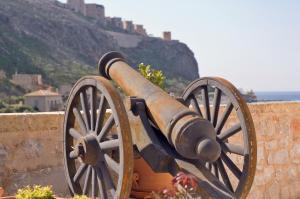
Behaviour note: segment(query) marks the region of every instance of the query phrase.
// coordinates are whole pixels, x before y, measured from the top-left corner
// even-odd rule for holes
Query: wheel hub
[[[103,155],[96,136],[92,134],[89,134],[79,139],[75,147],[74,152],[77,156],[78,157],[80,157],[83,162],[90,165],[95,166],[99,161]]]

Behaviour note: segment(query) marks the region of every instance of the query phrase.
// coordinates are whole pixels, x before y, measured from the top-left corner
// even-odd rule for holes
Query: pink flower
[[[190,174],[186,174],[182,172],[180,172],[173,178],[172,183],[174,185],[179,184],[183,186],[185,188],[189,187],[194,189],[197,188],[197,178],[194,176]]]

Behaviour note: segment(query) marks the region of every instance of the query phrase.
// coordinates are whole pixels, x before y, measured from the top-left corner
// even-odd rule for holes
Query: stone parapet
[[[53,113],[9,114],[0,114],[0,186],[3,185],[5,189],[12,193],[18,188],[26,184],[53,184],[54,188],[57,192],[62,194],[67,193],[63,172],[62,137],[63,112],[55,112]],[[249,107],[253,117],[256,130],[258,149],[258,162],[255,180],[248,198],[300,198],[300,103],[295,103],[283,102],[281,103],[264,103],[250,104]]]

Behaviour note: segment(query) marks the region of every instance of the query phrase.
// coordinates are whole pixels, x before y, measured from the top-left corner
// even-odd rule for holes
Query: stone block
[[[278,143],[277,140],[270,140],[272,141],[267,141],[265,142],[265,146],[266,150],[273,150],[277,148],[278,147]]]
[[[290,153],[291,155],[291,159],[292,163],[294,163],[300,165],[300,144],[298,144],[296,145],[292,148]]]
[[[300,175],[300,172],[299,174],[298,169],[295,165],[291,165],[290,167],[289,165],[289,168],[287,172],[288,176],[287,176],[290,181],[294,181],[295,179],[299,179]]]
[[[270,153],[268,157],[268,164],[270,165],[274,164],[275,165],[279,165],[288,164],[289,162],[289,154],[287,150],[285,149],[280,150],[275,152]]]
[[[268,187],[267,192],[267,198],[272,199],[280,199],[280,185],[276,182],[272,183],[271,183],[270,187]]]
[[[254,180],[254,185],[259,186],[265,185],[265,179],[263,175],[263,172],[256,172],[256,174]]]
[[[283,186],[281,186],[280,194],[280,198],[290,198],[290,193],[289,186],[287,185]]]
[[[265,184],[270,183],[268,182],[272,182],[273,179],[274,181],[275,171],[275,170],[273,166],[266,166],[264,169],[263,177],[264,183]]]
[[[264,186],[253,186],[251,189],[251,190],[248,196],[247,197],[247,198],[260,199],[264,199],[265,197],[265,195]]]
[[[290,189],[290,198],[293,198],[298,199],[300,196],[300,187],[299,189],[300,185],[300,181],[298,179],[296,180],[295,178],[295,181],[290,183],[289,185]]]
[[[257,143],[257,164],[259,165],[263,165],[265,161],[265,154],[264,143],[260,141]]]
[[[294,118],[296,119],[292,119],[291,124],[291,129],[294,142],[295,141],[300,141],[300,118]]]

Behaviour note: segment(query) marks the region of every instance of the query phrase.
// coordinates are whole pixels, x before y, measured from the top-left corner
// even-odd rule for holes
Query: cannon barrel
[[[145,100],[148,115],[152,122],[156,124],[167,139],[170,144],[173,145],[178,153],[186,158],[196,159],[200,159],[205,161],[212,162],[219,158],[221,151],[220,146],[216,140],[216,133],[212,124],[208,121],[202,118],[193,111],[169,95],[159,87],[153,84],[131,67],[127,63],[123,56],[117,52],[111,52],[106,54],[99,60],[99,74],[116,82],[128,96],[134,96]]]

